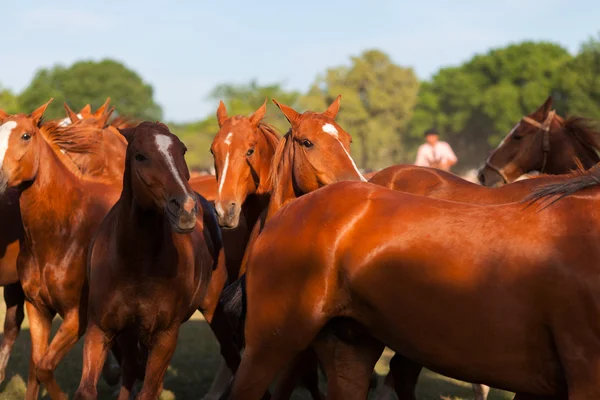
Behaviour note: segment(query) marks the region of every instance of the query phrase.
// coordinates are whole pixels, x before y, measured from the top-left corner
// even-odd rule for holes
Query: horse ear
[[[3,120],[9,116],[9,114],[8,113],[1,109],[0,110],[0,121]]]
[[[109,125],[108,122],[115,109],[113,105],[109,111],[105,113],[100,117],[99,116],[98,121],[100,125],[103,129],[107,127]]]
[[[129,144],[133,140],[136,129],[137,128],[131,127],[133,128],[117,128],[121,135],[123,135]]]
[[[259,122],[263,119],[266,113],[266,111],[267,99],[266,98],[262,106],[249,118],[251,123],[253,126],[257,126]]]
[[[295,124],[298,120],[300,118],[300,114],[296,111],[290,107],[285,105],[281,104],[274,99],[273,98],[273,102],[282,112],[291,125],[295,125]]]
[[[227,119],[228,118],[227,114],[227,110],[225,105],[222,100],[221,100],[217,110],[217,120],[220,128],[221,127]]]
[[[110,102],[110,97],[107,97],[107,98],[103,105],[97,109],[95,113],[94,114],[95,117],[99,117],[103,115],[107,108]]]
[[[340,105],[341,95],[338,95],[337,97],[323,114],[324,115],[333,119],[335,119],[339,111]]]
[[[79,114],[84,115],[89,115],[93,112],[91,112],[91,108],[90,104],[86,104],[79,112]]]
[[[551,110],[553,101],[552,100],[552,96],[550,95],[542,105],[536,110],[534,114],[540,118],[542,120],[546,118],[548,114]]]
[[[41,106],[30,114],[29,113],[29,117],[33,119],[34,123],[38,125],[39,127],[41,124],[42,118],[44,113],[49,105],[53,100],[53,98],[51,98],[48,102]]]
[[[70,108],[66,102],[64,103],[64,107],[70,120],[71,120],[71,123],[74,123],[78,121],[79,119],[78,115]]]

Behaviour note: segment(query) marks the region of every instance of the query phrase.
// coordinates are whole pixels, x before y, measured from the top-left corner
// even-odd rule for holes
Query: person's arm
[[[418,149],[416,159],[414,165],[419,166],[429,166],[429,165],[426,158],[425,152],[426,150],[424,145],[420,145]]]

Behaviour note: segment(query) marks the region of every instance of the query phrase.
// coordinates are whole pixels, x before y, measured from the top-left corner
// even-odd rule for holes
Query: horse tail
[[[246,313],[246,276],[245,274],[224,289],[220,298],[219,302],[223,309],[224,313],[227,317],[232,332],[235,332],[236,343],[241,349],[244,344],[243,330]]]

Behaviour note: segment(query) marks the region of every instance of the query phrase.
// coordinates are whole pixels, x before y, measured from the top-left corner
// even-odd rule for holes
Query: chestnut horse
[[[213,268],[217,262],[220,249],[214,248],[210,230],[203,222],[203,214],[217,226],[216,217],[205,200],[203,207],[188,183],[189,173],[184,157],[186,148],[164,124],[144,122],[134,128],[129,128],[121,131],[129,142],[121,197],[104,220],[90,247],[88,325],[85,338],[83,372],[76,398],[97,399],[96,386],[104,360],[112,342],[123,337],[123,384],[119,398],[128,400],[136,375],[137,355],[135,349],[138,341],[148,348],[148,354],[143,387],[137,399],[156,399],[162,388],[163,377],[176,346],[179,328],[201,305]],[[131,345],[127,346],[127,337],[132,337]]]
[[[598,273],[600,226],[596,211],[599,197],[600,166],[542,190],[538,196],[568,194],[584,187],[595,187],[544,208],[516,203],[483,206],[438,200],[395,191],[372,184],[344,182],[331,185],[292,202],[271,219],[249,251],[246,280],[247,308],[245,331],[246,348],[233,385],[232,399],[259,399],[279,370],[312,343],[317,347],[327,375],[330,398],[365,399],[368,388],[368,378],[384,344],[406,358],[448,376],[516,392],[519,399],[562,398],[587,399],[600,397],[597,381],[600,365],[600,336],[596,327],[600,301]],[[327,324],[354,323],[376,339],[356,359],[340,358],[327,352],[318,335]],[[352,381],[344,378],[349,365],[355,368]],[[355,379],[358,367],[364,376]]]
[[[522,118],[495,150],[490,155],[478,174],[478,179],[482,185],[493,187],[511,182],[526,173],[536,170],[541,173],[554,174],[560,174],[576,169],[579,161],[587,170],[600,161],[597,151],[600,151],[600,139],[596,136],[586,135],[586,131],[572,130],[552,108],[552,97],[548,97],[545,103],[533,113]]]
[[[0,193],[8,187],[20,189],[20,207],[25,236],[18,259],[18,273],[26,298],[26,307],[30,322],[32,348],[26,398],[35,399],[38,395],[40,382],[44,384],[52,398],[60,398],[64,396],[54,377],[54,369],[82,334],[85,327],[86,302],[85,267],[87,248],[96,229],[120,193],[120,183],[109,182],[96,178],[85,177],[60,150],[54,140],[61,140],[50,132],[48,138],[40,132],[40,122],[48,102],[28,116],[23,115],[11,116],[3,121],[0,137],[4,145],[0,147],[0,156],[2,172],[0,179]],[[61,146],[68,146],[67,151],[76,152],[94,151],[98,142],[91,137],[87,140],[61,142]],[[48,345],[52,318],[58,313],[63,319],[61,327]]]
[[[20,284],[18,280],[17,265],[17,260],[20,244],[24,236],[23,226],[20,213],[18,190],[10,189],[5,195],[0,197],[0,218],[3,222],[0,234],[0,285],[4,286],[4,296],[7,307],[7,312],[5,317],[3,341],[0,350],[0,382],[4,380],[6,368],[12,348],[19,333],[24,316],[23,310],[25,298]],[[117,163],[108,162],[118,156],[114,149],[106,148],[101,142],[91,151],[80,153],[71,151],[79,149],[69,143],[79,141],[83,136],[96,137],[102,132],[96,127],[105,124],[110,114],[103,115],[99,114],[84,121],[77,119],[75,124],[62,128],[57,127],[58,123],[51,121],[43,125],[40,132],[47,136],[47,131],[51,131],[55,142],[63,153],[70,157],[83,174],[94,176],[101,176],[122,179],[122,170],[117,169]],[[0,123],[10,115],[0,110]],[[109,383],[118,377],[107,378]],[[65,147],[59,147],[64,143]]]
[[[259,234],[267,220],[286,204],[305,194],[313,191],[325,185],[344,180],[365,180],[358,170],[350,154],[351,136],[334,121],[340,106],[339,95],[324,113],[306,112],[301,114],[289,107],[273,100],[290,122],[291,128],[279,143],[272,161],[268,180],[263,183],[265,192],[270,194],[269,205],[252,231],[249,247]],[[222,146],[229,152],[213,150],[216,168],[220,176],[231,178],[228,189],[222,184],[222,191],[225,205],[238,204],[243,197],[239,193],[244,193],[246,182],[253,176],[244,169],[246,162],[233,163],[230,171],[221,173],[229,155],[231,159],[235,160],[236,153],[233,149],[237,148],[237,159],[255,161],[252,140],[226,135],[230,140],[229,146]],[[285,371],[285,376],[275,388],[274,397],[280,399],[289,398],[298,380],[309,390],[315,399],[323,398],[318,389],[318,379],[316,357],[310,352],[306,352]],[[236,289],[232,288],[229,292],[235,300],[229,304],[229,294],[222,300],[228,304],[228,308],[240,308],[236,303],[241,298],[235,296]],[[242,265],[241,274],[246,270]],[[243,186],[236,189],[235,184]]]

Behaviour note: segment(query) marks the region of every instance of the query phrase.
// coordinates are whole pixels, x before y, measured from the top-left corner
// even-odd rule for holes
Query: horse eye
[[[519,140],[520,140],[524,137],[520,136],[513,135],[513,139],[518,141]]]
[[[185,147],[182,151],[182,155],[185,155],[187,153],[188,149],[186,148]]]
[[[214,156],[214,153],[212,148],[209,149],[209,150],[212,155]]]
[[[246,156],[250,156],[254,153],[254,149],[249,149],[246,154]]]
[[[148,159],[145,156],[139,153],[135,155],[135,160],[141,162],[145,161]]]
[[[23,134],[21,138],[22,140],[29,141],[31,139],[31,135],[27,134],[29,133],[24,133],[26,134]]]
[[[313,147],[314,144],[310,141],[311,140],[306,139],[301,142],[301,143],[304,147],[308,148]]]

